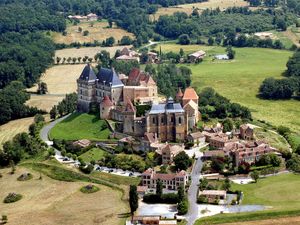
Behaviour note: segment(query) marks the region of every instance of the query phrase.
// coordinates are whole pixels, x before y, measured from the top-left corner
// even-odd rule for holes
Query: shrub
[[[99,187],[98,187],[94,185],[90,184],[85,186],[84,186],[79,190],[83,193],[87,193],[87,194],[91,193],[95,193],[95,192],[99,191]]]
[[[178,198],[177,194],[173,193],[169,193],[167,194],[163,194],[160,196],[156,194],[148,194],[144,195],[143,200],[146,203],[161,203],[170,204],[174,204],[178,203]]]
[[[188,211],[188,201],[185,197],[185,199],[182,199],[184,200],[180,202],[177,207],[178,213],[178,215],[185,215]]]
[[[26,181],[32,179],[33,177],[31,173],[24,173],[20,175],[17,179],[19,181]]]
[[[5,198],[3,202],[6,203],[12,203],[18,201],[22,198],[22,195],[21,194],[13,193],[9,193]]]
[[[199,204],[204,203],[208,203],[208,199],[204,196],[202,195],[198,197],[197,202]]]
[[[87,165],[88,166],[84,165],[86,166],[80,165],[79,169],[84,173],[86,174],[90,174],[94,169],[94,166],[91,164]]]

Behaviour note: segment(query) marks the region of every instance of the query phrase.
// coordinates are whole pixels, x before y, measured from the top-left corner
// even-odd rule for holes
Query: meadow
[[[128,36],[134,39],[134,35],[122,29],[115,26],[111,28],[108,27],[108,22],[106,21],[96,21],[94,22],[80,22],[79,24],[75,25],[69,23],[66,30],[67,34],[66,36],[62,35],[62,33],[53,32],[52,31],[51,36],[55,43],[59,43],[70,44],[74,42],[84,43],[97,41],[101,42],[107,38],[111,37],[111,36],[115,38],[116,42],[120,40],[124,36]],[[82,35],[84,31],[89,31],[89,34],[86,36]],[[77,31],[78,30],[80,26],[82,28],[82,32]]]
[[[199,92],[205,87],[212,87],[218,92],[232,101],[242,104],[250,109],[254,118],[266,121],[276,126],[282,125],[290,127],[294,131],[299,131],[300,127],[300,102],[296,100],[264,100],[257,97],[260,85],[264,79],[268,77],[283,78],[283,74],[286,69],[286,65],[288,58],[292,55],[292,51],[256,48],[233,48],[236,52],[236,56],[234,60],[226,61],[213,59],[214,54],[225,54],[225,48],[217,46],[202,46],[198,45],[182,46],[175,44],[166,44],[161,46],[162,51],[168,51],[172,49],[177,53],[181,47],[188,54],[194,51],[203,50],[207,52],[207,55],[202,63],[196,64],[184,64],[192,70],[192,85]],[[159,49],[159,44],[155,49]]]
[[[107,140],[110,133],[108,128],[101,130],[101,127],[106,123],[104,120],[100,120],[98,116],[84,113],[84,114],[79,113],[75,113],[70,116],[58,124],[51,130],[50,134],[50,138],[53,139],[77,140],[84,139],[95,140],[93,141]]]
[[[175,13],[176,12],[183,12],[188,14],[189,15],[193,12],[194,8],[200,10],[200,12],[206,9],[214,9],[218,7],[222,10],[224,10],[227,8],[236,6],[237,7],[241,7],[250,5],[246,1],[242,0],[208,0],[207,2],[184,4],[176,6],[164,8],[164,7],[158,9],[158,10],[155,14],[150,17],[152,20],[156,20],[162,15],[171,15]]]
[[[50,225],[59,224],[71,225],[88,224],[122,224],[125,220],[119,217],[120,214],[129,212],[126,202],[122,201],[122,193],[112,189],[103,185],[95,184],[101,189],[98,192],[87,195],[80,192],[79,189],[88,183],[84,182],[68,182],[55,180],[42,175],[42,179],[39,179],[40,173],[33,170],[26,169],[22,167],[18,167],[14,175],[9,174],[9,169],[1,169],[0,172],[3,176],[0,180],[0,213],[8,216],[8,220],[9,224],[16,225],[20,224],[20,218],[22,218],[22,225],[29,225],[46,224]],[[5,204],[1,201],[9,192],[14,192],[22,194],[23,198],[18,202],[10,204]],[[17,177],[26,172],[33,174],[33,179],[23,182],[17,181]]]
[[[81,159],[87,163],[91,162],[93,160],[97,161],[103,158],[105,154],[105,151],[101,149],[97,148],[93,148],[91,149],[78,157],[82,158]]]

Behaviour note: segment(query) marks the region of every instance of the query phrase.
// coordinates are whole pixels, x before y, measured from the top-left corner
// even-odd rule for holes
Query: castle
[[[143,137],[150,134],[163,142],[169,141],[173,142],[186,140],[187,135],[196,125],[200,117],[198,109],[198,102],[199,98],[194,89],[190,87],[185,89],[183,94],[180,88],[176,96],[176,101],[170,97],[164,103],[160,102],[157,91],[157,86],[151,75],[135,68],[130,72],[128,76],[119,74],[113,69],[101,68],[96,75],[92,67],[88,63],[77,80],[78,90],[78,111],[85,112],[89,111],[91,104],[99,104],[100,119],[110,119],[118,122],[118,132],[137,137]],[[139,108],[147,106],[143,114],[137,112]]]

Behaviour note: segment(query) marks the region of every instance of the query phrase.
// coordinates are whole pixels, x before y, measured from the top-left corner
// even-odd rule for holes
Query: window
[[[164,122],[164,118],[162,116],[161,121],[162,125]]]
[[[155,120],[154,116],[152,120],[153,124],[155,124]]]
[[[182,120],[180,116],[178,122],[179,120],[179,124],[183,123],[182,122]]]

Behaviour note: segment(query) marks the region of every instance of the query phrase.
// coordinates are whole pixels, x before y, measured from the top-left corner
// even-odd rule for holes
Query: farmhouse
[[[148,188],[156,188],[156,184],[159,179],[163,184],[164,188],[166,188],[170,190],[176,190],[182,185],[184,188],[187,184],[188,180],[188,176],[187,172],[183,171],[183,170],[177,173],[169,174],[162,174],[156,173],[153,169],[149,168],[142,174],[142,182],[141,182],[143,186],[148,186]]]
[[[206,54],[207,53],[202,50],[199,51],[195,52],[189,55],[188,56],[189,61],[194,63],[197,62],[201,61],[205,56]]]
[[[199,192],[199,196],[203,196],[203,197],[207,198],[207,202],[210,203],[214,203],[216,201],[221,200],[225,200],[227,195],[226,196],[226,191],[224,190],[204,190]]]

